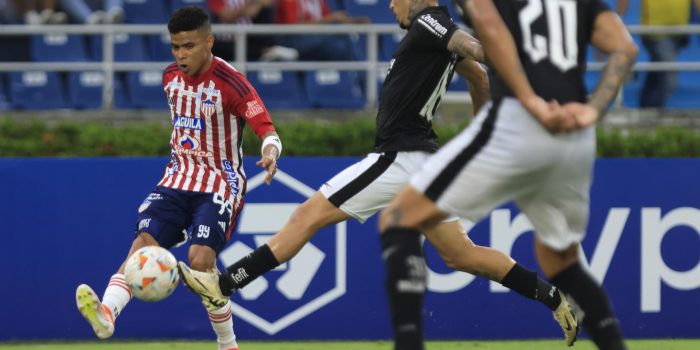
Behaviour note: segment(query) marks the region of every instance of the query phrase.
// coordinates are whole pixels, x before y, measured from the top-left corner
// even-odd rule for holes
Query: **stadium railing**
[[[364,25],[256,25],[252,26],[214,25],[212,30],[218,34],[231,34],[235,36],[235,49],[236,55],[233,65],[240,71],[258,71],[268,69],[306,71],[325,69],[360,71],[366,72],[365,88],[366,96],[366,105],[370,108],[376,106],[378,94],[377,78],[379,69],[387,69],[389,62],[379,62],[379,35],[404,33],[396,24],[368,24]],[[168,34],[165,25],[113,25],[95,26],[73,25],[34,26],[18,25],[0,25],[0,36],[59,34],[100,35],[103,37],[102,54],[103,58],[101,62],[0,62],[0,72],[40,70],[47,71],[85,71],[90,70],[103,71],[105,79],[103,90],[103,109],[113,109],[113,98],[114,72],[153,70],[163,70],[170,62],[115,62],[114,37],[120,34]],[[349,34],[366,35],[366,45],[367,59],[363,61],[319,62],[304,61],[284,62],[268,62],[246,61],[248,35],[281,35],[320,34]],[[700,56],[696,62],[640,62],[634,67],[634,71],[700,71]],[[700,34],[700,25],[670,26],[653,26],[629,25],[629,29],[632,34]],[[468,101],[468,93],[449,93],[445,96],[444,101]],[[588,62],[588,69],[592,71],[601,70],[605,64],[600,62]],[[622,93],[616,101],[616,106],[622,106]]]

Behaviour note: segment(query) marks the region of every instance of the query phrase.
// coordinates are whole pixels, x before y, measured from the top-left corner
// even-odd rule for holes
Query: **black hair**
[[[171,14],[168,24],[168,29],[171,34],[188,31],[198,30],[203,27],[211,31],[211,25],[209,16],[207,12],[201,8],[196,6],[189,6],[187,7],[179,8]]]

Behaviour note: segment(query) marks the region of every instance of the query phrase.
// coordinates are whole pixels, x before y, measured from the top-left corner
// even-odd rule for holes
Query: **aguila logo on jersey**
[[[177,115],[174,121],[174,127],[179,128],[187,129],[200,130],[204,129],[205,125],[205,121],[201,118],[197,118],[182,116]]]
[[[202,102],[201,110],[204,116],[209,117],[213,115],[216,110],[216,106],[214,102],[210,99],[206,100]]]
[[[434,34],[441,37],[447,33],[447,29],[429,14],[425,14],[419,18],[418,22],[425,27]]]

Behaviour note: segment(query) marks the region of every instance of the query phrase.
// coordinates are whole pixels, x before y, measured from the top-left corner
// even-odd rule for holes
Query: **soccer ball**
[[[167,297],[174,291],[178,284],[179,280],[179,274],[177,268],[177,261],[173,255],[167,250],[158,246],[147,246],[136,250],[127,261],[125,267],[125,279],[128,286],[136,298],[145,301],[159,301]]]

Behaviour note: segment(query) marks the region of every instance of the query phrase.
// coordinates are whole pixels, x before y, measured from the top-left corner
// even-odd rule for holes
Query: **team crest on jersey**
[[[174,127],[178,128],[198,130],[203,130],[205,126],[205,119],[182,116],[177,115],[174,121]]]
[[[214,113],[216,110],[216,106],[214,102],[210,99],[208,99],[204,101],[203,100],[201,108],[202,114],[206,117],[211,117]]]

